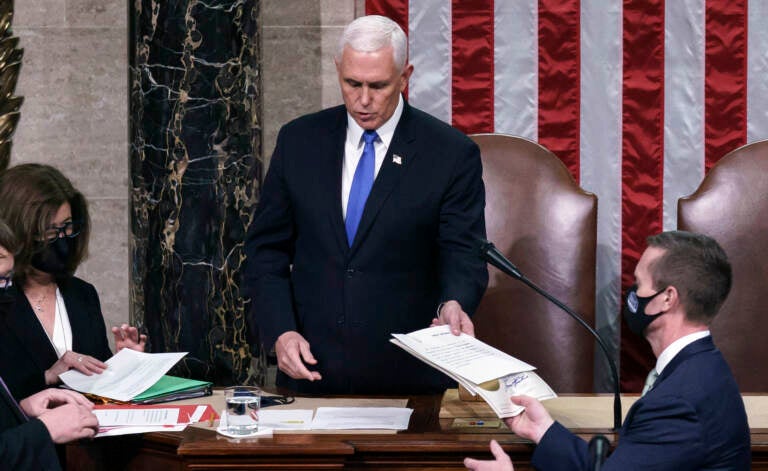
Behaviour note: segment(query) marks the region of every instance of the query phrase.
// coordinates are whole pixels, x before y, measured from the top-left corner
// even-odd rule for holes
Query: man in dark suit
[[[86,398],[76,392],[59,389],[47,389],[31,396],[17,403],[4,387],[4,383],[0,383],[0,469],[27,470],[50,470],[61,469],[54,445],[94,436],[98,428],[98,420],[91,410],[93,406]]]
[[[709,326],[729,292],[732,278],[730,265],[723,250],[713,239],[703,235],[674,231],[648,237],[648,246],[635,268],[636,285],[628,292],[625,319],[633,332],[645,336],[657,358],[656,366],[649,376],[641,398],[631,407],[620,430],[618,444],[601,469],[606,470],[650,469],[659,470],[748,470],[751,462],[750,437],[744,405],[731,371],[710,337]],[[515,397],[512,401],[527,407],[522,414],[507,420],[509,427],[517,434],[538,444],[531,463],[539,470],[593,470],[586,443],[553,420],[541,403],[530,397]],[[512,469],[509,459],[494,442],[492,450],[497,459],[494,463],[467,459],[464,465],[473,470]]]
[[[278,384],[302,392],[329,393],[412,393],[441,391],[448,384],[444,376],[388,343],[390,334],[425,328],[435,316],[439,324],[450,324],[454,333],[474,333],[470,318],[487,284],[487,266],[472,252],[476,239],[484,237],[484,194],[479,148],[462,133],[407,104],[401,97],[413,69],[406,59],[407,43],[403,31],[391,20],[376,15],[357,19],[345,28],[335,60],[345,105],[298,118],[281,128],[257,209],[246,240],[247,265],[243,284],[253,303],[250,320],[266,350],[274,349],[278,363]]]

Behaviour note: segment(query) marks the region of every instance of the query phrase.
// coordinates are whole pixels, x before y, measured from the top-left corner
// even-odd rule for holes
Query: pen
[[[280,423],[289,424],[302,424],[305,422],[302,420],[285,420]]]

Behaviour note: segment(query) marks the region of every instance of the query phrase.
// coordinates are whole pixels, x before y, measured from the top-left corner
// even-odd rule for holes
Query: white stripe
[[[409,5],[409,37],[410,61],[414,66],[414,71],[409,84],[409,103],[450,124],[452,119],[451,82],[452,21],[450,0],[410,0]]]
[[[677,228],[677,202],[679,198],[693,193],[702,181],[704,174],[705,153],[704,142],[705,137],[704,124],[705,109],[704,102],[705,58],[705,0],[678,0],[665,2],[665,22],[664,147],[663,209],[663,230],[673,230]]]
[[[516,1],[494,1],[494,118],[494,132],[515,135],[537,140],[538,136],[538,19],[537,0],[520,0]]]
[[[618,360],[620,325],[619,309],[621,259],[621,166],[622,90],[622,0],[581,0],[581,68],[580,91],[581,95],[580,126],[580,182],[582,187],[598,196],[597,272],[596,289],[596,328],[612,351],[612,356]],[[596,346],[595,359],[595,391],[613,391],[613,384],[602,353]]]
[[[747,98],[747,143],[768,138],[768,20],[768,3],[764,0],[750,0],[748,4],[748,43]]]

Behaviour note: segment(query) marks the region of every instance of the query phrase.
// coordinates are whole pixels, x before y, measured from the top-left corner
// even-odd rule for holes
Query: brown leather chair
[[[481,150],[487,203],[485,211],[488,239],[521,270],[525,276],[579,313],[590,325],[594,326],[597,213],[597,197],[579,188],[561,161],[547,149],[527,139],[497,134],[471,135]],[[559,393],[593,392],[595,342],[586,330],[564,312],[520,282],[489,266],[489,284],[474,319],[478,338],[538,368],[538,374]]]
[[[703,233],[716,239],[728,254],[733,270],[733,286],[728,298],[713,322],[711,329],[715,343],[723,353],[732,369],[742,392],[768,392],[768,326],[765,322],[766,307],[765,302],[768,291],[768,140],[744,146],[729,153],[711,168],[699,187],[693,194],[678,200],[678,229]]]

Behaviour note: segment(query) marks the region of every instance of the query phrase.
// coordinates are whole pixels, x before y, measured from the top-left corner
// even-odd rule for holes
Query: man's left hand
[[[455,335],[460,335],[462,332],[466,334],[475,337],[474,326],[469,316],[463,310],[460,304],[454,300],[444,302],[437,316],[432,321],[432,326],[446,325],[450,325],[451,332]]]
[[[22,410],[30,417],[37,417],[49,410],[65,404],[72,404],[90,409],[93,409],[93,404],[86,398],[82,395],[74,391],[63,389],[50,388],[39,392],[22,400],[19,404]]]
[[[514,471],[514,468],[510,458],[503,450],[496,440],[492,440],[490,444],[490,449],[495,459],[490,461],[484,461],[465,457],[464,464],[466,468],[474,471]]]

